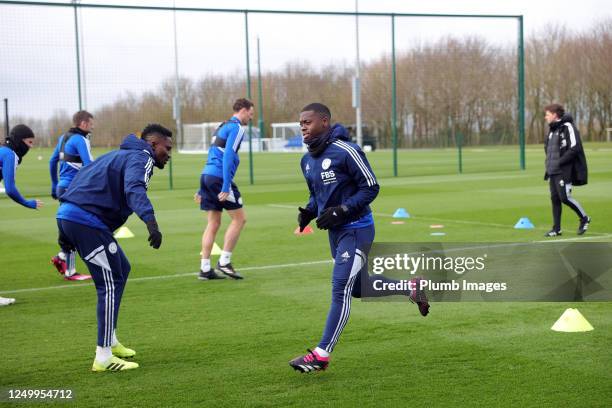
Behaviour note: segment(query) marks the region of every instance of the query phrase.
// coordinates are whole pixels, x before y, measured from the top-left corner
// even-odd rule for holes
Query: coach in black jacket
[[[577,234],[581,235],[585,233],[591,220],[579,203],[571,196],[572,186],[587,184],[588,178],[587,163],[579,133],[573,122],[572,116],[566,113],[562,105],[558,104],[552,104],[545,107],[545,118],[549,125],[549,132],[545,142],[545,150],[546,156],[545,167],[546,171],[544,179],[549,181],[554,223],[553,228],[544,236],[552,237],[561,235],[561,223],[562,203],[567,205],[578,215],[580,222]]]

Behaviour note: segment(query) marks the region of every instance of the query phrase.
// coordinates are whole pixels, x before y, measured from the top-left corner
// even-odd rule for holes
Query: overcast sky
[[[584,0],[578,2],[574,0],[430,0],[426,1],[418,0],[359,0],[359,10],[363,12],[426,13],[469,14],[524,14],[526,24],[529,29],[541,27],[554,20],[561,23],[565,23],[579,27],[590,24],[594,20],[600,17],[612,15],[612,2],[608,0]],[[355,8],[355,0],[311,0],[307,1],[285,0],[127,0],[115,1],[93,0],[83,0],[82,3],[97,4],[117,4],[134,5],[171,6],[175,3],[177,7],[198,7],[209,8],[320,11],[336,11],[353,12]],[[58,3],[71,3],[67,0],[61,1],[52,1]]]
[[[76,69],[72,9],[59,7],[9,6],[0,4],[0,97],[9,97],[12,113],[44,117],[58,110],[74,111],[76,107]],[[173,13],[169,12],[94,9],[86,8],[81,11],[86,108],[93,110],[130,91],[136,93],[156,88],[163,79],[174,75]],[[256,70],[256,36],[261,38],[261,62],[263,71],[276,70],[289,62],[306,61],[315,66],[331,64],[355,64],[355,19],[350,17],[250,14],[249,21],[252,73]],[[596,0],[568,1],[516,0],[512,1],[458,0],[405,1],[393,0],[361,0],[358,7],[361,12],[472,14],[502,14],[523,15],[526,36],[536,33],[549,24],[565,25],[577,31],[588,28],[601,19],[612,16],[612,1]],[[207,73],[245,75],[244,18],[243,14],[178,12],[177,17],[179,72],[195,80]],[[448,35],[463,36],[477,34],[497,46],[517,47],[516,20],[402,18],[396,20],[396,42],[398,51]],[[324,11],[355,11],[355,0],[312,0],[308,2],[280,0],[175,0],[176,7]],[[366,62],[390,52],[390,18],[362,17],[360,21],[360,57]],[[114,1],[89,0],[83,3],[173,6],[173,0]]]

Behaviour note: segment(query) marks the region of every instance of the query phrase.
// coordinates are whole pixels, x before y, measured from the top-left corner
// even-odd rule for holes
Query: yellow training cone
[[[213,247],[211,251],[211,255],[221,255],[221,248],[215,243],[213,243]],[[200,256],[202,256],[202,252],[200,252]]]
[[[213,247],[211,253],[211,255],[221,255],[222,250],[221,249],[215,242],[213,245]]]
[[[114,236],[115,239],[134,238],[135,236],[127,227],[123,226],[121,227],[115,231]]]
[[[573,308],[568,308],[555,323],[551,328],[552,330],[560,332],[582,332],[594,330],[594,328],[578,310]]]

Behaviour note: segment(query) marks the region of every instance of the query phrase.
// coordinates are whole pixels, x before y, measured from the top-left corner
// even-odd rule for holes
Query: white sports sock
[[[66,254],[62,251],[61,250],[58,254],[58,257],[62,260],[66,261],[67,259]]]
[[[74,275],[76,272],[76,251],[71,251],[69,255],[69,260],[68,264],[70,273],[70,275]]]
[[[96,355],[95,359],[98,363],[103,364],[105,364],[112,356],[112,354],[111,347],[103,347],[97,346],[96,349]]]
[[[65,255],[66,259],[67,267],[65,274],[66,278],[67,277],[73,276],[76,272],[76,262],[75,253],[76,252],[72,251]]]
[[[210,259],[201,259],[201,271],[206,272],[210,271],[211,267],[210,263]]]
[[[316,347],[314,351],[321,357],[322,357],[326,358],[330,356],[330,353],[325,350],[318,347]]]
[[[117,345],[119,343],[116,334],[116,330],[113,330],[112,338],[111,342],[111,346],[113,347]]]
[[[223,266],[229,264],[231,261],[231,257],[232,253],[227,251],[222,250],[221,253],[219,260],[219,264]]]

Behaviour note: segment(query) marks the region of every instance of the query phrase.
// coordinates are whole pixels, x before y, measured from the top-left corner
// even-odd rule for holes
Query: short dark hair
[[[565,114],[565,110],[563,106],[562,105],[557,103],[553,103],[546,106],[545,106],[544,110],[555,114],[560,118]]]
[[[84,121],[88,121],[91,119],[93,119],[93,115],[89,112],[85,110],[80,110],[73,115],[72,121],[74,126],[77,127]]]
[[[141,134],[141,139],[146,140],[150,136],[157,135],[162,136],[168,138],[172,138],[172,133],[170,130],[159,124],[148,124],[143,130]]]
[[[254,106],[253,102],[245,98],[239,98],[234,102],[233,106],[233,110],[234,112],[238,112],[242,109],[244,108],[249,109]]]
[[[325,105],[321,103],[313,103],[306,105],[302,110],[302,112],[313,111],[318,114],[322,117],[326,117],[331,120],[331,112],[329,108]]]

